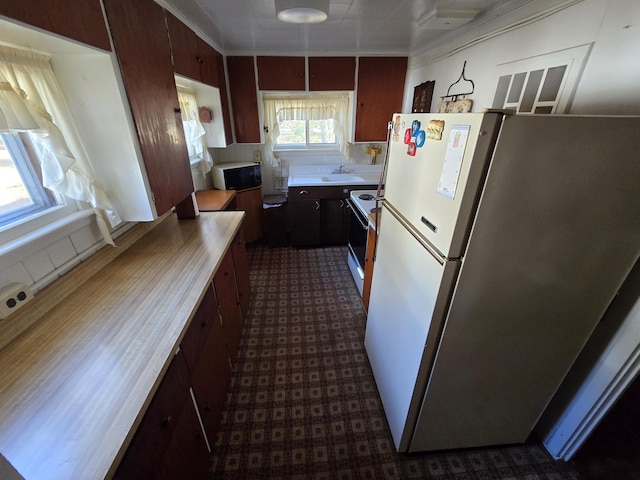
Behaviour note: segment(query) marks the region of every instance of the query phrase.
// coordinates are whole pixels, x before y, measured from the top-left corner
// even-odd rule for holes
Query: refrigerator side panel
[[[448,302],[454,277],[458,270],[458,262],[438,262],[387,209],[383,208],[379,230],[379,240],[365,335],[365,346],[396,447],[400,451],[406,450],[412,434],[416,416],[421,404],[429,366],[424,364],[425,359],[433,356],[435,341],[441,329],[445,306]]]
[[[612,300],[640,254],[640,164],[637,160],[640,149],[640,118],[554,117],[508,117],[500,134],[442,336],[411,450],[418,451],[524,442]]]
[[[458,258],[462,255],[475,208],[502,116],[498,114],[472,114],[406,114],[395,116],[394,127],[400,121],[401,133],[391,138],[388,171],[385,186],[385,197],[420,233],[425,239],[448,258]],[[415,146],[415,155],[408,154],[412,147],[406,144],[402,133],[418,122],[422,130],[427,130],[430,121],[442,122],[443,131],[441,140],[426,138],[422,147]],[[416,137],[410,137],[415,144]]]

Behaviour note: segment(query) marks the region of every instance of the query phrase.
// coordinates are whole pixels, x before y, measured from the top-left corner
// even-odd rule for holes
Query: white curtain
[[[277,164],[273,151],[279,133],[279,122],[286,120],[318,120],[333,119],[336,138],[340,151],[348,161],[351,157],[347,131],[350,104],[348,94],[323,94],[301,95],[279,95],[263,94],[263,110],[266,133],[265,140],[267,154],[270,158],[273,165]]]
[[[206,143],[205,130],[200,121],[197,100],[193,92],[185,87],[178,86],[177,89],[180,109],[188,152],[191,164],[198,163],[204,176],[211,170],[212,160],[208,152]]]
[[[44,186],[57,193],[73,199],[88,202],[94,209],[98,225],[105,241],[110,244],[114,245],[102,213],[103,211],[112,227],[122,222],[108,198],[102,186],[95,178],[95,173],[80,141],[63,93],[53,71],[49,57],[31,52],[0,46],[0,133],[14,133],[26,130],[39,146],[41,167]]]

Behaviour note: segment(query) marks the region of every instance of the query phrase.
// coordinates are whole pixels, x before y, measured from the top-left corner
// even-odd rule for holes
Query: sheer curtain
[[[80,141],[63,93],[53,71],[49,57],[31,52],[0,46],[0,132],[4,133],[29,132],[31,137],[39,146],[41,167],[44,186],[57,193],[73,199],[88,202],[94,209],[98,225],[105,241],[114,246],[103,212],[112,227],[122,222],[108,198],[103,187],[95,178],[95,173]]]
[[[205,135],[205,130],[200,121],[197,100],[194,94],[191,90],[178,85],[177,89],[179,102],[189,157],[192,164],[198,163],[204,175],[211,170],[212,160],[208,152]]]
[[[286,120],[316,120],[333,119],[336,138],[340,151],[346,159],[350,159],[350,144],[348,140],[349,98],[349,94],[323,94],[301,95],[279,95],[263,94],[263,101],[265,130],[266,128],[265,143],[266,150],[271,159],[272,165],[276,163],[273,151],[279,133],[279,122]]]

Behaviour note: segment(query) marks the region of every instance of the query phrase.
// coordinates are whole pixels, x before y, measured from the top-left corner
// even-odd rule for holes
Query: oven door
[[[364,271],[368,226],[368,219],[362,215],[357,206],[349,200],[347,200],[350,210],[348,237],[349,265],[356,284],[362,294],[362,286],[364,278]]]

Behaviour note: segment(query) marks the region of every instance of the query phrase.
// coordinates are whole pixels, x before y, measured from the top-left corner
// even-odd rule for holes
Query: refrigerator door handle
[[[445,261],[449,260],[440,252],[434,247],[408,222],[406,220],[396,209],[386,201],[383,201],[383,205],[400,223],[427,251],[440,265],[444,265]]]

